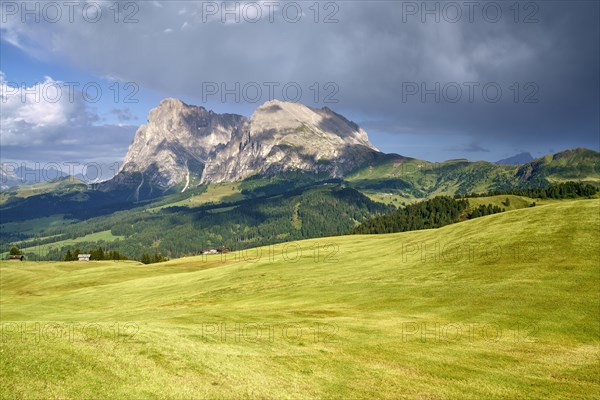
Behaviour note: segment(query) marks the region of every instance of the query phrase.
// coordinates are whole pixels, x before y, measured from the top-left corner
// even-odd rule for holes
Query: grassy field
[[[2,337],[0,398],[56,398],[189,398],[274,398],[547,399],[600,399],[600,278],[599,253],[600,202],[596,199],[564,202],[506,212],[430,230],[385,235],[324,238],[249,250],[245,253],[187,258],[146,266],[130,262],[0,263]]]

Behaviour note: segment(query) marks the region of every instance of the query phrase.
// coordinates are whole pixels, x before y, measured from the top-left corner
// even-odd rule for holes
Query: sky
[[[139,125],[146,122],[148,112],[164,98],[172,97],[222,113],[236,113],[250,116],[255,108],[272,98],[302,102],[312,107],[328,107],[361,125],[379,150],[432,161],[460,158],[495,161],[527,150],[535,157],[577,146],[600,150],[599,96],[600,82],[600,3],[595,1],[412,2],[408,1],[241,1],[235,2],[153,1],[111,1],[0,2],[0,53],[1,161],[25,163],[30,168],[47,163],[120,163]]]

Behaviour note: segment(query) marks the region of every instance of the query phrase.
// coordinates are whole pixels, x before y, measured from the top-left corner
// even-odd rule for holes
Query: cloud
[[[110,110],[110,113],[116,116],[119,122],[126,122],[131,121],[137,118],[132,115],[131,109],[127,108],[119,109],[121,108],[115,108]]]
[[[469,20],[469,11],[463,4],[461,19],[454,24],[444,12],[445,3],[401,2],[320,2],[317,15],[310,3],[296,2],[301,8],[301,21],[291,22],[297,11],[282,4],[270,10],[265,2],[261,2],[261,18],[255,23],[247,1],[238,3],[239,24],[222,7],[235,7],[234,3],[171,1],[161,3],[139,2],[137,9],[122,10],[119,23],[114,22],[110,2],[102,3],[104,17],[96,23],[88,23],[78,10],[74,24],[62,19],[57,23],[23,24],[13,17],[2,27],[3,39],[44,60],[63,63],[103,76],[116,76],[169,96],[202,99],[208,82],[232,88],[235,84],[276,82],[275,97],[282,98],[284,85],[291,82],[300,84],[303,102],[319,106],[327,105],[344,114],[376,123],[380,131],[391,134],[421,134],[426,142],[433,135],[461,136],[488,148],[500,143],[535,149],[542,143],[558,148],[582,145],[597,148],[600,104],[597,89],[600,84],[598,2],[533,2],[537,9],[528,9],[520,2],[518,16],[512,3],[500,1],[502,19],[491,23],[492,11],[482,12],[486,3],[480,3]],[[425,15],[426,23],[422,22],[424,6],[440,8],[438,23],[435,15]],[[235,96],[227,96],[232,112],[238,107]],[[405,8],[408,3],[417,4],[417,13],[413,15]],[[208,98],[214,102],[221,101],[220,93]],[[123,23],[127,15],[139,22]],[[325,86],[330,82],[335,84],[333,91]],[[337,103],[324,103],[328,96]],[[217,10],[207,9],[210,4],[217,5]]]
[[[43,80],[28,87],[11,83],[3,73],[0,73],[0,101],[2,106],[0,116],[0,132],[3,160],[26,160],[34,162],[65,161],[96,161],[109,162],[120,158],[124,154],[135,127],[98,124],[101,118],[86,104],[81,95],[70,96],[65,83],[48,77]],[[131,119],[131,112],[127,110],[113,110],[119,120],[126,121]]]
[[[470,143],[469,145],[461,149],[463,151],[471,153],[478,152],[489,152],[491,151],[487,149],[476,143]]]

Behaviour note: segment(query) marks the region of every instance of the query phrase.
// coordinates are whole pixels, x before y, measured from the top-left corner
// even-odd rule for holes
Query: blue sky
[[[58,21],[50,23],[51,15],[24,16],[19,1],[7,8],[5,1],[1,7],[0,69],[3,81],[2,122],[2,160],[33,162],[112,162],[121,160],[139,125],[145,122],[148,111],[166,97],[174,97],[215,111],[248,115],[267,98],[269,83],[278,99],[285,100],[284,86],[293,93],[297,86],[304,92],[299,100],[313,107],[328,107],[363,126],[373,143],[383,151],[434,161],[456,158],[493,161],[527,150],[535,156],[580,146],[598,150],[599,10],[598,2],[533,2],[535,9],[520,9],[518,15],[502,2],[502,17],[493,23],[487,15],[475,13],[472,22],[464,15],[456,21],[450,21],[451,10],[441,9],[422,20],[421,2],[322,2],[317,16],[309,3],[294,2],[294,7],[275,6],[271,22],[266,15],[254,21],[250,11],[263,3],[243,2],[239,24],[219,10],[221,3],[180,1],[134,2],[87,2],[103,10],[102,19],[92,23],[76,7],[73,21],[68,21],[66,9]],[[50,102],[22,96],[21,89],[42,90],[67,82],[77,84],[73,100]],[[97,102],[87,101],[80,91],[85,86],[103,90]],[[221,98],[223,85],[235,92]],[[503,92],[499,101],[493,99],[497,87]],[[118,3],[118,23],[114,23],[114,5]],[[302,20],[290,22],[298,8]],[[264,92],[253,98],[257,86]],[[123,23],[129,17],[137,22]]]

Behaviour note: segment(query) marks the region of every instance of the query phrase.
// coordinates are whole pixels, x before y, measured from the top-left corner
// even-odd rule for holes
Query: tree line
[[[440,196],[425,201],[410,205],[387,214],[374,217],[364,222],[349,232],[351,234],[375,234],[401,232],[425,229],[438,228],[459,221],[459,219],[466,211],[469,204],[467,200],[455,199],[448,196]]]
[[[570,198],[591,197],[598,193],[598,187],[578,182],[565,182],[542,188],[499,190],[476,194],[457,194],[453,197],[441,196],[418,203],[410,205],[387,214],[376,216],[364,222],[349,232],[351,234],[375,234],[401,232],[416,230],[436,228],[460,221],[462,219],[472,219],[505,211],[505,209],[491,204],[479,206],[471,210],[467,209],[469,205],[467,198],[471,198],[504,195],[516,195],[534,198],[568,199]],[[506,198],[503,203],[506,207],[510,206],[510,199]],[[530,206],[536,206],[534,201]]]
[[[586,197],[591,197],[597,194],[599,190],[598,188],[592,185],[579,182],[570,181],[551,185],[545,188],[529,188],[521,189],[499,190],[490,191],[486,193],[477,193],[454,195],[456,199],[494,196],[501,195],[515,195],[543,199],[564,199]]]

